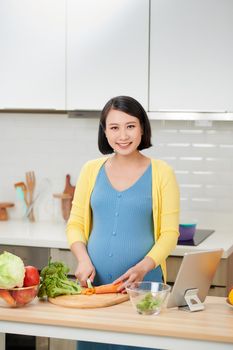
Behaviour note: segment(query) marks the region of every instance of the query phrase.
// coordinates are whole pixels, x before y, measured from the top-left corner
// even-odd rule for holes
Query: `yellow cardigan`
[[[151,257],[155,262],[157,266],[161,265],[164,281],[166,281],[166,259],[176,246],[179,234],[178,226],[179,224],[179,188],[172,168],[164,161],[151,159],[152,169],[152,196],[153,218],[155,243],[151,250],[148,252],[147,256]],[[101,167],[108,158],[104,157],[87,162],[82,169],[76,187],[70,215],[67,225],[66,231],[68,242],[70,246],[76,241],[80,241],[86,244],[88,240],[91,231],[92,219],[90,204],[90,199],[92,191],[94,187],[96,178]]]

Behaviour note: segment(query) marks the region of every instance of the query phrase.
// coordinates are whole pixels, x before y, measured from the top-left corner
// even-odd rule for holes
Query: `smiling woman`
[[[108,101],[102,111],[100,120],[98,141],[99,149],[103,154],[113,154],[113,155],[91,161],[84,165],[77,183],[71,212],[67,227],[67,237],[72,251],[77,260],[77,268],[75,274],[82,286],[86,286],[87,278],[96,285],[112,283],[119,284],[118,292],[124,292],[127,284],[143,281],[152,281],[159,282],[166,281],[166,258],[174,248],[178,240],[179,206],[179,191],[175,176],[169,165],[162,161],[148,158],[139,151],[151,147],[151,130],[149,121],[146,113],[137,100],[127,96],[119,96]],[[132,347],[84,342],[79,342],[78,349],[83,350],[127,349]]]

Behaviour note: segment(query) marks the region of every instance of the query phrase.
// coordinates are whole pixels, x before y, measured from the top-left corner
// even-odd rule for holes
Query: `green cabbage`
[[[5,251],[4,253],[0,254],[0,288],[7,288],[22,287],[23,285],[25,273],[25,269],[24,264],[21,258],[15,255]]]

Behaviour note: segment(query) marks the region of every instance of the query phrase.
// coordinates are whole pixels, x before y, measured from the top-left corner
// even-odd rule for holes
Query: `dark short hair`
[[[106,120],[108,115],[111,110],[119,110],[139,119],[141,127],[143,132],[142,136],[141,141],[138,147],[138,150],[142,150],[148,148],[152,146],[151,141],[151,128],[149,120],[147,114],[142,106],[138,101],[131,97],[127,96],[116,96],[118,97],[111,98],[106,104],[103,109],[101,113],[99,124],[98,139],[98,145],[99,149],[102,154],[109,154],[115,152],[109,144],[105,134],[106,126]]]

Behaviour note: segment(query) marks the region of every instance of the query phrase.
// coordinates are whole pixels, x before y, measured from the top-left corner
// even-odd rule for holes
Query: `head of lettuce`
[[[15,255],[5,251],[4,253],[0,254],[0,288],[5,288],[7,289],[17,287],[22,287],[23,285],[25,273],[25,269],[24,264],[21,258]]]

